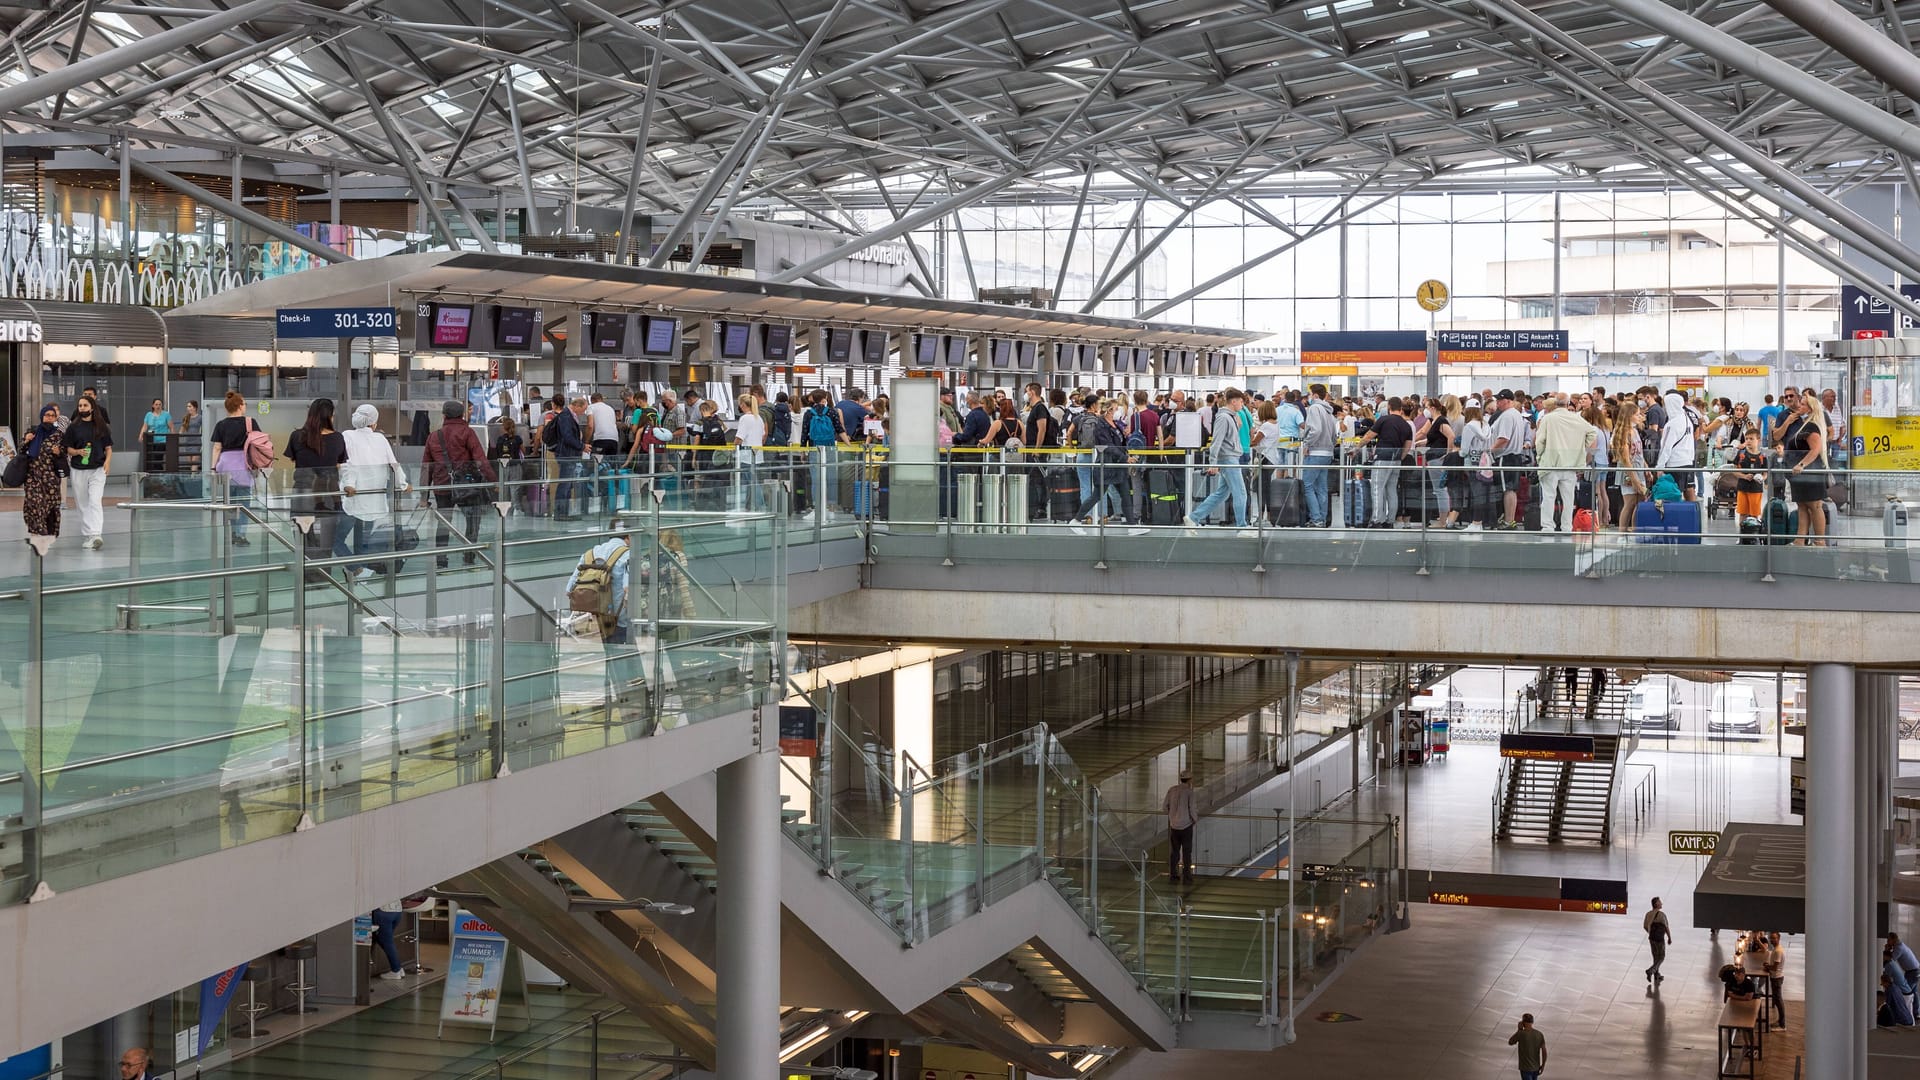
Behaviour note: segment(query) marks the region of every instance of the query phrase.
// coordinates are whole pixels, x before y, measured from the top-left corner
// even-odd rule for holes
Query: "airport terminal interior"
[[[1712,1078],[1907,1080],[1920,1075],[1920,593],[1920,291],[1920,0],[0,0],[0,999],[0,1080],[785,1080]]]

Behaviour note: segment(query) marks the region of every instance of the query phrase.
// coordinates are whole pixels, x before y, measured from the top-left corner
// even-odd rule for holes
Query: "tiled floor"
[[[1635,914],[1627,917],[1412,905],[1412,929],[1375,942],[1308,1009],[1294,1045],[1268,1054],[1198,1051],[1138,1055],[1114,1073],[1115,1080],[1158,1080],[1206,1075],[1211,1080],[1266,1080],[1281,1069],[1292,1075],[1368,1080],[1471,1080],[1515,1074],[1515,1052],[1506,1043],[1521,1013],[1531,1011],[1549,1042],[1549,1076],[1643,1080],[1717,1076],[1718,967],[1733,959],[1733,935],[1692,928],[1691,891],[1704,859],[1666,854],[1666,830],[1716,827],[1722,820],[1788,821],[1785,760],[1746,754],[1701,755],[1642,750],[1631,760],[1659,769],[1660,797],[1638,827],[1629,815],[1615,846],[1491,844],[1489,802],[1499,762],[1490,746],[1457,745],[1448,760],[1406,773],[1413,867],[1443,870],[1627,878]],[[1759,1076],[1787,1080],[1802,1046],[1803,939],[1792,938],[1785,984],[1789,1025],[1768,1037]],[[1920,1077],[1920,1032],[1872,1031],[1869,1080]],[[1662,895],[1676,934],[1664,968],[1669,978],[1655,991],[1642,974],[1649,961],[1639,917],[1651,895]],[[1387,785],[1364,792],[1359,805],[1374,812],[1399,812],[1401,774],[1389,773]],[[1920,909],[1897,908],[1896,925],[1920,926]],[[1350,1013],[1358,1021],[1330,1023],[1315,1019],[1326,1012]]]

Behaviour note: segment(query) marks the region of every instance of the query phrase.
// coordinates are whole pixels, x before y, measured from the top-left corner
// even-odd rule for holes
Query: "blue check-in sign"
[[[375,335],[390,336],[396,332],[396,313],[392,307],[335,307],[331,308],[284,308],[276,310],[276,333],[279,338],[334,338]]]

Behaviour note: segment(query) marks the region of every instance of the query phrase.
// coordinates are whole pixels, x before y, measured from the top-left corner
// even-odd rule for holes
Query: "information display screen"
[[[1096,372],[1100,370],[1097,345],[1089,344],[1081,344],[1079,347],[1080,367],[1083,372]]]
[[[436,347],[465,348],[469,344],[473,312],[472,305],[435,304],[433,310],[433,323],[432,344]]]
[[[1003,370],[1010,367],[1011,359],[1011,342],[1005,339],[991,339],[989,343],[989,366],[996,370]]]
[[[1136,350],[1131,347],[1125,347],[1115,346],[1112,352],[1112,367],[1114,372],[1120,374],[1131,373],[1137,371],[1135,357]]]
[[[827,361],[832,362],[845,362],[850,359],[852,350],[852,330],[844,328],[835,328],[827,330]]]
[[[919,368],[930,368],[935,366],[938,359],[940,340],[938,335],[923,333],[914,335],[913,366]]]
[[[966,357],[968,349],[968,338],[958,335],[945,335],[944,342],[945,366],[955,369],[962,369],[966,367]]]
[[[876,366],[885,365],[889,349],[889,336],[886,331],[870,329],[862,332],[862,358],[865,363]]]
[[[678,320],[674,318],[655,316],[645,316],[643,320],[643,332],[642,351],[645,356],[672,357],[674,350],[678,327]]]
[[[588,312],[589,347],[595,354],[610,355],[620,355],[624,353],[629,319],[624,315],[605,312]]]
[[[761,328],[762,334],[762,355],[765,360],[772,362],[783,361],[790,358],[792,349],[792,327],[784,324],[763,324]]]
[[[536,324],[538,313],[533,308],[501,306],[495,309],[495,346],[502,351],[532,351],[536,342]]]
[[[1021,341],[1016,343],[1016,366],[1019,370],[1028,371],[1037,370],[1037,347],[1035,342],[1029,341]]]
[[[740,322],[722,322],[720,326],[720,358],[728,360],[744,360],[748,358],[750,349],[752,324]]]
[[[1055,371],[1065,371],[1072,370],[1076,367],[1077,357],[1077,346],[1069,343],[1054,343],[1053,348],[1053,367]]]

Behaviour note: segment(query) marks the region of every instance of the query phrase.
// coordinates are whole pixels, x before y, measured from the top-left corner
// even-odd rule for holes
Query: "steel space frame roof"
[[[1333,0],[644,0],[255,0],[235,8],[217,0],[22,0],[0,13],[11,50],[0,73],[0,113],[10,131],[80,127],[156,146],[187,146],[396,177],[449,194],[459,214],[480,194],[519,205],[567,200],[648,210],[677,220],[669,239],[705,245],[725,212],[780,209],[846,235],[845,247],[884,241],[973,205],[1161,200],[1185,210],[1228,203],[1296,238],[1321,225],[1282,220],[1257,202],[1259,195],[1305,189],[1338,197],[1329,224],[1391,194],[1503,180],[1537,189],[1647,184],[1687,187],[1738,203],[1734,212],[1824,224],[1828,197],[1870,180],[1913,180],[1920,0]],[[1810,187],[1790,196],[1791,187],[1730,156],[1739,147]],[[197,26],[175,48],[142,48],[168,31]],[[820,268],[807,263],[781,276],[795,281]],[[1854,103],[1841,118],[1831,95]]]

